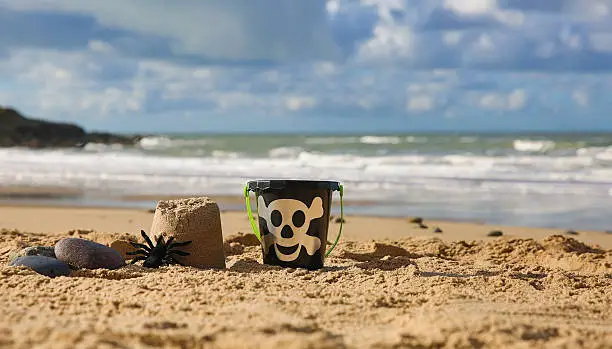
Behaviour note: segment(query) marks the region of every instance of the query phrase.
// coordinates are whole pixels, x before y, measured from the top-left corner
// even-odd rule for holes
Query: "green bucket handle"
[[[262,238],[256,223],[253,216],[250,202],[249,191],[249,187],[247,183],[244,190],[245,201],[249,219],[252,228],[254,233],[261,243]],[[340,225],[338,234],[331,248],[325,253],[326,258],[333,250],[336,246],[338,242],[342,232],[342,228],[344,220],[343,207],[343,186],[339,184],[340,204]]]

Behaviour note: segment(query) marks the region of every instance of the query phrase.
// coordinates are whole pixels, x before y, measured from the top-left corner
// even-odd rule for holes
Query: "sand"
[[[46,233],[58,233],[78,229],[91,229],[104,232],[121,232],[139,234],[141,229],[148,233],[151,227],[154,215],[153,211],[138,209],[71,207],[59,207],[36,205],[0,205],[0,228]],[[426,230],[415,224],[410,223],[408,218],[396,218],[355,216],[347,215],[341,240],[369,240],[389,239],[393,240],[409,237],[434,236],[446,241],[490,239],[485,235],[493,230],[502,230],[505,237],[530,238],[542,239],[553,234],[564,234],[569,229],[553,228],[538,228],[514,226],[492,225],[470,222],[457,222],[425,219]],[[228,236],[237,232],[247,233],[252,231],[246,211],[221,211],[221,215],[223,235]],[[612,249],[612,233],[582,230],[577,227],[567,227],[577,229],[578,235],[571,236],[583,242]],[[329,229],[329,240],[334,240],[340,226],[332,220]],[[442,228],[443,233],[433,233],[436,227]]]
[[[249,236],[235,233],[249,231],[248,219],[241,212],[224,212],[222,216],[227,258],[227,270],[207,270],[177,266],[149,269],[134,264],[117,270],[76,271],[71,277],[47,278],[24,268],[7,267],[9,253],[28,245],[50,245],[65,236],[83,237],[104,243],[149,229],[153,214],[137,210],[28,207],[4,207],[0,210],[0,253],[0,348],[409,348],[611,348],[612,339],[612,234],[579,231],[578,235],[561,234],[562,230],[486,226],[481,224],[425,221],[429,228],[421,229],[403,219],[348,217],[344,236],[323,270],[310,271],[262,265],[260,246],[254,246]],[[505,234],[501,237],[487,237],[486,232],[500,228]],[[440,235],[432,232],[434,225],[445,230]],[[333,236],[339,224],[333,223],[329,225]]]

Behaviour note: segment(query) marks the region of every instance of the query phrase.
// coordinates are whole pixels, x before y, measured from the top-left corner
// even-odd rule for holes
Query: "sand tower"
[[[167,238],[173,235],[176,242],[193,241],[188,245],[179,249],[190,253],[189,257],[176,256],[176,260],[187,266],[191,266],[199,268],[226,268],[219,206],[214,201],[207,197],[198,197],[184,199],[158,201],[149,236],[153,237],[162,234]]]

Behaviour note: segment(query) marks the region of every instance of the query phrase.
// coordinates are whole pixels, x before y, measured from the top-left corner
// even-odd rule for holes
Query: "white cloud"
[[[449,88],[451,86],[446,82],[428,82],[424,83],[413,83],[407,86],[407,92],[410,94],[425,92],[438,92],[443,91]],[[440,76],[440,71],[433,71],[432,74],[434,76]]]
[[[89,52],[79,52],[61,53],[52,51],[36,50],[21,50],[13,54],[10,59],[3,64],[5,69],[15,74],[15,82],[30,87],[27,94],[21,95],[13,95],[11,100],[17,101],[16,105],[29,105],[35,113],[45,115],[61,114],[75,119],[85,114],[103,116],[108,114],[125,113],[131,111],[142,110],[146,101],[146,93],[143,88],[131,83],[121,88],[107,86],[95,81],[95,76],[99,67],[93,63]]]
[[[497,0],[445,0],[444,5],[447,8],[449,8],[459,13],[472,15],[477,14],[483,14],[488,13],[494,11],[497,7]]]
[[[521,89],[517,89],[508,95],[507,108],[507,109],[512,110],[517,110],[522,109],[525,107],[526,103],[527,95],[525,91]]]
[[[588,106],[589,102],[589,96],[587,92],[583,90],[575,90],[572,94],[572,100],[579,106],[584,107]]]
[[[418,94],[410,96],[409,97],[405,108],[409,111],[422,112],[432,110],[435,106],[435,102],[433,97],[429,95],[425,94]]]
[[[408,27],[385,23],[381,23],[374,28],[373,37],[359,47],[358,55],[359,60],[368,61],[374,61],[390,59],[396,60],[409,58],[413,52],[414,40],[412,30]]]
[[[214,59],[247,60],[277,60],[281,61],[297,59],[336,59],[339,52],[332,38],[327,19],[326,0],[290,1],[260,0],[237,0],[227,1],[205,0],[191,0],[173,1],[171,6],[164,0],[116,0],[94,1],[70,0],[0,0],[0,5],[24,10],[49,9],[94,16],[101,25],[172,39],[174,43],[172,47],[176,53],[191,54]]]
[[[94,52],[108,53],[109,52],[113,51],[113,46],[105,42],[97,40],[90,40],[88,44],[89,49]]]
[[[310,109],[316,106],[316,99],[312,97],[300,96],[287,96],[284,101],[286,108],[291,111],[297,111],[305,109]]]
[[[525,91],[521,89],[516,89],[508,94],[502,93],[485,93],[479,98],[478,103],[482,108],[486,109],[501,110],[514,111],[522,109],[526,106],[527,99],[527,95]]]

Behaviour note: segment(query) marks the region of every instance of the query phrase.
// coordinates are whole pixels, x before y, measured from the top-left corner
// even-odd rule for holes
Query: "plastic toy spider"
[[[136,257],[132,260],[130,264],[134,264],[138,261],[143,260],[143,266],[149,268],[157,268],[163,265],[177,264],[184,265],[175,259],[174,260],[174,255],[183,256],[188,256],[190,253],[174,249],[176,247],[184,246],[189,244],[193,241],[177,242],[173,242],[175,237],[170,237],[167,242],[164,241],[164,237],[160,234],[157,238],[156,245],[154,245],[143,229],[140,233],[148,245],[134,242],[129,243],[138,250],[127,252],[128,255],[135,255]]]

